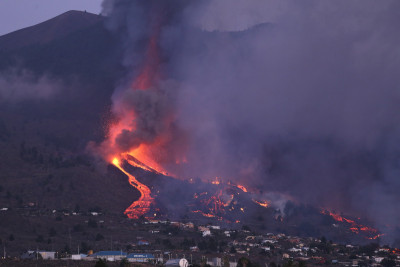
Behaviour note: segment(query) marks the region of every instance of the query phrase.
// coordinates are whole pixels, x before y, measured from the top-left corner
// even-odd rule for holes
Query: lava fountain
[[[145,34],[132,43],[135,50],[135,55],[140,55],[133,59],[135,63],[132,69],[133,78],[129,80],[114,93],[112,110],[115,120],[109,124],[107,138],[102,144],[103,154],[106,160],[114,165],[129,177],[129,183],[140,192],[141,197],[126,209],[125,213],[129,218],[136,219],[148,212],[154,200],[151,196],[151,189],[139,181],[123,167],[128,165],[161,175],[174,176],[164,168],[165,163],[176,162],[176,155],[170,151],[171,143],[176,137],[177,129],[174,125],[174,111],[171,105],[171,101],[167,97],[164,74],[161,70],[163,59],[160,47],[160,39],[162,27],[168,17],[158,5],[151,5],[149,12],[154,15],[147,18],[146,25],[147,29]]]

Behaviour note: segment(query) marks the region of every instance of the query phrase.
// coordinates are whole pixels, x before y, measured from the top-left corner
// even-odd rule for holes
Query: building
[[[71,259],[74,260],[81,260],[87,257],[87,255],[85,254],[73,254],[72,256],[71,254]]]
[[[101,259],[109,261],[118,261],[123,259],[126,258],[127,254],[127,253],[120,251],[100,251],[96,253],[95,253],[89,256],[97,259]]]
[[[136,253],[132,253],[127,256],[127,260],[130,262],[147,262],[154,261],[155,259],[154,255],[152,254]]]
[[[221,267],[222,265],[222,259],[218,257],[217,258],[213,258],[211,261],[207,261],[207,264],[211,265],[209,266],[217,267]]]
[[[51,260],[55,259],[55,256],[56,252],[48,251],[41,251],[37,252],[39,253],[42,258],[42,259],[47,260]]]
[[[35,251],[31,250],[21,255],[21,259],[34,259],[41,258],[45,260],[54,260],[55,258],[56,252],[46,251]]]
[[[166,266],[169,267],[188,267],[189,265],[188,261],[187,260],[183,258],[184,259],[171,259],[166,262]]]
[[[203,231],[202,234],[203,237],[210,236],[211,236],[211,231],[209,230],[205,230],[207,231]]]

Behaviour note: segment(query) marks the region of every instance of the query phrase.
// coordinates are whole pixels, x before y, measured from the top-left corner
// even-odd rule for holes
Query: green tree
[[[119,266],[121,267],[125,267],[129,266],[129,263],[127,259],[125,258],[123,259],[122,259]]]
[[[91,219],[89,219],[88,224],[88,226],[93,228],[97,228],[97,222],[95,220]]]
[[[245,257],[243,257],[239,259],[238,262],[237,267],[250,267],[251,265],[251,263],[249,259]]]
[[[36,239],[34,240],[39,243],[45,242],[44,241],[44,239],[42,235],[38,235]]]
[[[49,236],[52,237],[56,236],[57,233],[55,229],[53,228],[55,227],[51,227],[49,231]]]
[[[9,239],[8,237],[9,241],[14,241],[15,239],[14,235],[12,234],[10,234]]]
[[[106,267],[109,265],[107,265],[105,260],[99,259],[96,263],[94,267]]]
[[[242,230],[249,231],[251,231],[250,227],[246,225],[243,225],[242,228]]]
[[[66,244],[63,250],[63,252],[67,254],[71,254],[71,252],[70,247]]]
[[[222,259],[223,263],[222,264],[223,267],[229,267],[230,266],[229,261],[229,259],[227,255],[224,255]]]
[[[81,242],[81,246],[80,244],[81,248],[81,251],[85,252],[85,253],[91,249],[91,247],[85,242]]]
[[[392,259],[388,259],[386,258],[382,260],[381,265],[384,267],[392,267],[396,266],[396,262]]]
[[[104,236],[102,234],[98,233],[97,234],[95,238],[95,241],[100,241],[104,239]]]
[[[79,204],[76,204],[74,210],[74,212],[79,213],[80,212],[80,208]]]

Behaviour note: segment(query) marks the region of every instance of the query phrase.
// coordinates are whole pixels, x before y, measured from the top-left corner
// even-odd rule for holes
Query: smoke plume
[[[22,70],[18,71],[14,69],[15,70],[9,70],[5,72],[0,73],[0,103],[13,103],[20,102],[26,100],[31,100],[48,99],[54,96],[61,90],[62,86],[60,82],[45,75],[38,77],[26,70]]]
[[[117,88],[113,100],[113,112],[121,122],[131,110],[135,119],[125,122],[135,128],[124,127],[113,140],[119,150],[128,151],[142,143],[152,144],[161,136],[168,136],[157,150],[163,165],[182,177],[222,177],[226,179],[240,181],[265,192],[279,192],[293,196],[299,201],[366,216],[379,227],[387,224],[397,226],[400,216],[398,205],[400,185],[400,111],[399,75],[400,63],[400,37],[397,33],[400,21],[398,1],[340,0],[333,2],[312,0],[298,1],[251,0],[191,1],[140,1],[106,0],[103,5],[110,29],[119,35],[126,48],[123,64],[130,70],[130,76],[125,78]],[[144,91],[131,91],[132,82],[139,77],[148,56],[148,42],[155,37],[159,53],[152,69],[152,89]],[[183,162],[177,156],[186,158]]]

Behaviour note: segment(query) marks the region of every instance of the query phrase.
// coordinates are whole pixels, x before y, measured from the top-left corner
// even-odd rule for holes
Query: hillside
[[[88,142],[102,140],[112,92],[123,68],[119,64],[117,39],[106,30],[103,24],[103,17],[83,12],[69,11],[48,21],[0,37],[0,159],[0,207],[9,209],[1,213],[0,243],[7,241],[12,234],[18,242],[7,244],[11,251],[24,251],[40,235],[46,235],[51,226],[59,232],[66,232],[78,223],[85,224],[85,218],[80,217],[72,223],[64,221],[60,223],[54,219],[64,211],[72,211],[77,209],[84,214],[92,210],[100,210],[108,216],[121,218],[124,210],[138,196],[138,192],[128,185],[126,177],[104,166],[98,166],[85,151]],[[39,91],[29,91],[46,87],[54,93],[49,96],[41,96]],[[11,94],[16,90],[20,94]]]
[[[1,163],[0,184],[14,196],[19,192],[23,201],[51,203],[58,207],[75,205],[74,202],[91,203],[90,192],[103,192],[105,188],[112,188],[112,184],[106,185],[101,182],[110,183],[104,174],[94,171],[95,167],[84,151],[88,142],[102,140],[113,88],[119,77],[117,73],[120,68],[116,54],[118,43],[103,26],[103,17],[84,12],[70,11],[44,22],[0,37],[0,78],[6,81],[0,84],[0,152],[3,159]],[[33,87],[48,87],[55,92],[49,97],[23,96],[13,99],[1,99],[1,93],[10,90],[24,90],[27,95]],[[46,197],[45,192],[52,192],[52,187],[65,188],[67,192],[69,187],[76,187],[76,196],[70,192],[65,196],[59,193]],[[50,177],[60,177],[60,184],[51,186]],[[115,70],[115,72],[105,71],[106,67]],[[115,209],[111,205],[110,210]],[[118,188],[113,189],[118,192]]]
[[[76,11],[69,11],[56,17],[36,25],[9,33],[0,37],[0,51],[10,51],[33,45],[42,45],[64,37],[69,34],[89,27],[95,24],[103,21],[103,17],[86,12]]]

